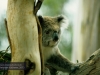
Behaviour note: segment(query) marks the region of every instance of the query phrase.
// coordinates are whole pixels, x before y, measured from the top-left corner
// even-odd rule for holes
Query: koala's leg
[[[70,62],[70,61],[60,54],[55,54],[57,55],[53,55],[47,60],[47,64],[51,66],[56,69],[56,70],[70,73],[71,72],[75,71],[78,67],[78,66]]]

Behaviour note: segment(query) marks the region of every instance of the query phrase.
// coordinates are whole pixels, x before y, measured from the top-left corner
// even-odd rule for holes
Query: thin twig
[[[43,2],[43,0],[38,0],[38,1],[34,9],[35,10],[34,13],[36,15],[38,10],[39,10]]]
[[[36,14],[37,14],[37,12],[39,10],[43,2],[43,0],[38,0],[38,2],[36,3],[36,0],[35,0],[35,3],[34,4],[35,6],[34,6],[34,13],[36,17],[37,25],[38,25],[38,35],[39,35],[39,52],[40,52],[40,57],[41,57],[41,75],[43,75],[44,66],[43,66],[44,64],[43,64],[43,54],[42,53],[41,45],[43,44],[41,42],[42,40],[41,39],[42,39],[42,29],[41,29],[41,26],[40,23]],[[36,5],[35,4],[36,4]]]
[[[0,58],[0,59],[4,59],[3,58],[8,51],[8,50],[10,46],[8,46],[5,51],[5,52]]]

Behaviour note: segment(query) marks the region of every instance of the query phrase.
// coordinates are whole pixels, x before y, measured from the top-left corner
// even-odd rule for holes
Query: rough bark
[[[78,70],[76,70],[76,72],[69,74],[72,75],[100,75],[100,49],[96,51],[89,57],[89,59],[88,60],[80,64],[80,66]]]
[[[27,74],[27,75],[36,75],[41,75],[41,63],[39,49],[38,36],[38,32],[37,23],[35,17],[34,13],[33,15],[34,9],[34,0],[8,0],[7,13],[7,29],[9,34],[9,38],[11,49],[11,53],[12,57],[11,62],[28,62],[28,64],[32,63],[32,67],[29,68],[27,72]],[[24,72],[24,70],[9,70],[8,73],[8,75],[26,75],[26,74],[23,74],[27,71]]]

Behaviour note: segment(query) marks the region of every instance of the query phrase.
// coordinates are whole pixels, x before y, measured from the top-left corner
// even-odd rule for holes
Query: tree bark
[[[72,60],[75,62],[77,60],[80,62],[84,61],[96,50],[100,48],[100,0],[80,0],[80,3],[79,8],[80,6],[78,13],[76,24],[75,26],[74,24],[74,32],[73,47],[73,51]]]
[[[81,64],[78,70],[76,70],[76,72],[69,74],[72,75],[100,75],[100,49],[96,51],[90,56],[90,58],[88,60],[82,63]]]
[[[41,75],[41,63],[39,49],[38,36],[37,23],[35,17],[34,13],[33,15],[34,9],[34,0],[8,0],[7,13],[7,29],[9,34],[9,38],[11,49],[11,53],[12,57],[11,62],[27,62],[31,63],[33,68],[28,69],[27,74],[28,75]],[[9,70],[8,73],[8,75],[26,75],[24,71],[25,70]]]

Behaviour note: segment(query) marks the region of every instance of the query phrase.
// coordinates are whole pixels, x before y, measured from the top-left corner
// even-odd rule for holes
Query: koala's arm
[[[47,61],[47,65],[51,66],[56,69],[56,70],[70,73],[71,72],[75,70],[78,66],[74,64],[71,62],[66,58],[58,51],[57,50],[56,54],[52,55]]]
[[[50,70],[46,67],[44,67],[44,75],[51,75]]]

